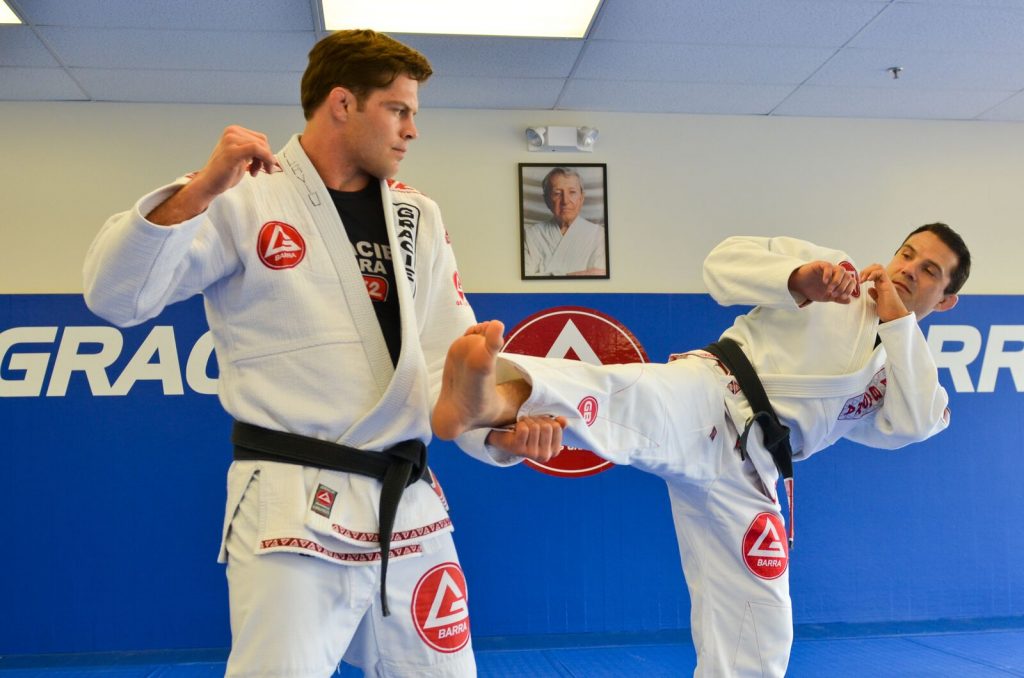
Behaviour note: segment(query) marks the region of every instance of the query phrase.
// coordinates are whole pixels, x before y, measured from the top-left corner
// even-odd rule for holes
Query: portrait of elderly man
[[[542,277],[587,276],[606,277],[607,271],[605,227],[580,216],[586,198],[583,181],[578,171],[569,167],[556,167],[547,173],[542,182],[544,202],[552,214],[547,220],[524,224],[523,249],[524,277]]]

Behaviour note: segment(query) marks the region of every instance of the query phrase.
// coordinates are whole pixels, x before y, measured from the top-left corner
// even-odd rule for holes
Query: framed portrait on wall
[[[606,279],[610,277],[608,250],[607,164],[555,164],[519,163],[521,223],[521,276],[523,280],[561,278],[584,279]]]

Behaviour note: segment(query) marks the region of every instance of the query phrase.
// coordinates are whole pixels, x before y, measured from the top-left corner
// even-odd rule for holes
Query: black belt
[[[713,355],[725,365],[736,379],[754,414],[746,426],[740,437],[741,452],[745,454],[747,439],[753,423],[758,423],[763,435],[764,445],[771,455],[776,467],[784,481],[789,508],[789,546],[792,547],[794,534],[793,523],[793,466],[789,427],[782,424],[770,402],[756,371],[740,347],[734,340],[723,337],[717,342],[711,344],[703,350]]]
[[[363,475],[383,481],[379,504],[379,538],[381,557],[381,596],[383,617],[389,615],[386,594],[386,577],[390,546],[398,506],[405,488],[427,476],[427,446],[420,440],[404,441],[384,451],[373,452],[291,433],[275,431],[235,420],[232,433],[235,460],[261,460],[302,465]]]

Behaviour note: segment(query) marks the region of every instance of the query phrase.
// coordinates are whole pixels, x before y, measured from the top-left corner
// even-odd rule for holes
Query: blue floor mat
[[[1013,672],[1000,668],[983,649],[988,643],[985,633],[956,634],[964,648],[976,647],[976,651],[952,654],[920,641],[933,639],[924,637],[806,640],[795,643],[787,675],[793,678],[802,678],[870,676],[874,678],[934,678],[949,677],[978,678],[1024,676],[1024,672]],[[1004,649],[1015,653],[1018,661],[1024,660],[1024,630],[1011,634],[1003,634],[1003,642],[1015,644],[1015,650]]]
[[[791,678],[861,678],[868,675],[874,678],[957,678],[1024,677],[1024,629],[1002,629],[884,635],[865,637],[800,637],[795,641],[788,674]],[[486,649],[476,651],[480,678],[663,678],[691,675],[696,663],[694,649],[689,642],[659,642],[651,644],[637,643],[567,647],[503,649],[501,643],[481,643]],[[0,657],[0,678],[210,678],[224,675],[223,650],[183,652],[126,653],[98,655],[51,655],[36,657]],[[357,678],[362,672],[345,665],[337,675],[343,678]]]

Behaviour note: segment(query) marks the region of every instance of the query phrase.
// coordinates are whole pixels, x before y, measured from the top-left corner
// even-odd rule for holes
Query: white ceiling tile
[[[590,79],[627,80],[631,79],[662,80],[669,82],[741,83],[746,84],[800,84],[834,53],[834,49],[812,48],[739,47],[683,45],[668,43],[632,43],[594,40],[588,44],[573,76]]]
[[[842,46],[889,3],[881,1],[779,0],[687,0],[606,0],[600,11],[596,26],[591,33],[591,38],[637,41],[658,41],[694,44],[799,46],[814,47]]]
[[[503,78],[457,77],[433,76],[419,92],[420,108],[469,108],[492,109],[552,109],[564,84],[564,79],[521,78],[517,79]]]
[[[0,27],[0,66],[53,67],[59,67],[58,63],[30,27],[22,25],[5,25]]]
[[[397,39],[420,51],[430,60],[437,75],[456,76],[497,76],[542,78],[551,77],[568,77],[584,44],[583,40],[521,39],[471,36],[395,35]]]
[[[597,111],[677,113],[704,113],[750,115],[767,114],[794,89],[791,85],[732,85],[689,83],[670,83],[643,81],[621,81],[573,79],[568,84],[559,104],[558,109]]]
[[[1014,95],[1024,89],[1024,0],[605,0],[587,40],[514,39],[471,36],[395,36],[427,54],[437,73],[421,92],[421,104],[432,107],[587,110],[876,117],[1017,119],[1023,103]],[[90,98],[132,101],[296,104],[298,80],[316,36],[317,5],[307,0],[15,0],[28,26],[0,27],[0,99],[53,100]],[[894,82],[886,69],[897,64],[903,68],[900,79]]]
[[[968,90],[980,89],[1013,90],[1024,88],[1024,53],[995,56],[990,53],[953,53],[941,51],[914,51],[903,49],[872,49],[848,48],[842,50],[809,80],[808,84],[816,85],[913,89],[947,89],[962,88]],[[894,80],[888,69],[895,66],[901,67],[898,80]]]
[[[44,28],[38,30],[66,66],[81,68],[122,68],[129,65],[141,69],[188,69],[193,70],[284,71],[305,70],[308,52],[314,43],[313,32],[271,32],[187,31],[137,29],[78,29],[58,27]]]
[[[773,114],[820,117],[886,118],[939,119],[971,120],[975,118],[1009,96],[1010,92],[983,90],[968,91],[958,90],[899,90],[885,87],[877,88],[847,87],[840,88],[805,85],[799,89],[775,110]]]
[[[966,52],[993,53],[1024,53],[1024,9],[1009,9],[981,6],[970,7],[953,5],[893,4],[888,8],[850,43],[851,47],[882,49],[907,49],[944,51],[957,53]]]
[[[96,69],[73,69],[72,73],[93,100],[159,103],[260,104],[300,106],[299,85],[302,72],[239,72],[156,70],[127,71]]]
[[[0,67],[0,100],[15,101],[57,101],[84,100],[88,98],[64,70],[55,68],[38,68]]]
[[[314,30],[310,0],[172,0],[29,0],[21,3],[26,21],[34,25],[61,26],[84,28],[131,28],[229,30],[265,30],[269,31]]]
[[[1024,92],[1020,92],[997,104],[993,107],[979,116],[979,119],[997,121],[1024,121]]]
[[[896,4],[948,5],[970,7],[985,7],[1018,8],[1024,9],[1024,0],[895,0]]]

